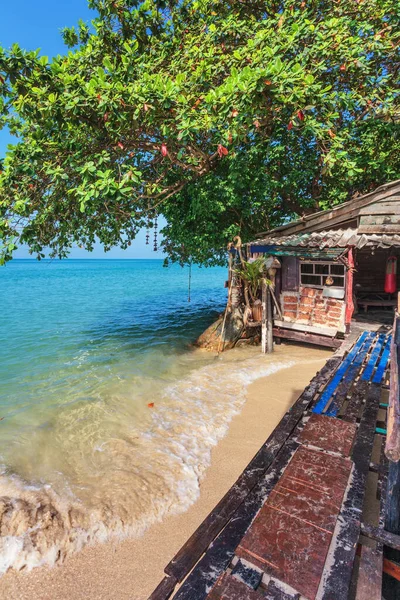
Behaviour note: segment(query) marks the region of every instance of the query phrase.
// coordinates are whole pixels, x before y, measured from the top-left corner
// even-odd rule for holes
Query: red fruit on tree
[[[232,117],[237,117],[239,113],[238,110],[234,109],[231,114]]]
[[[254,124],[254,126],[258,129],[260,126],[260,122],[257,120],[255,120],[253,124]]]
[[[124,149],[124,145],[120,142],[117,143],[119,144],[117,144],[120,149],[122,150]]]
[[[161,153],[163,157],[166,157],[168,153],[168,151],[167,147],[165,143],[162,143],[161,146]]]
[[[304,121],[305,117],[303,112],[300,109],[297,113],[297,115],[300,121]]]
[[[228,155],[229,152],[228,149],[221,144],[218,144],[218,146],[217,151],[220,158],[221,158],[224,156]]]
[[[104,121],[107,122],[109,118],[109,113],[105,113],[103,119],[104,117]]]
[[[346,71],[346,65],[344,62],[340,67],[340,71]]]
[[[143,106],[145,112],[147,112],[149,109],[148,105],[145,103]]]
[[[292,131],[293,125],[292,121],[290,121],[287,128],[288,128],[289,132],[291,129]]]

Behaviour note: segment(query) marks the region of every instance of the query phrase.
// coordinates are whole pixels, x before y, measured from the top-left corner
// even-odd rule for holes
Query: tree
[[[97,236],[107,249],[114,245],[127,246],[141,227],[151,224],[159,213],[167,217],[164,246],[171,260],[195,260],[205,264],[222,260],[227,241],[239,233],[245,242],[259,231],[280,223],[284,218],[333,205],[400,175],[399,102],[399,69],[400,5],[390,0],[325,0],[278,2],[255,0],[171,0],[166,2],[126,0],[89,0],[98,15],[90,28],[84,23],[63,33],[71,51],[50,61],[36,52],[23,51],[18,45],[0,52],[1,120],[19,139],[0,164],[0,233],[3,261],[10,259],[17,244],[26,243],[39,258],[47,246],[53,256],[64,257],[75,242],[91,250]]]

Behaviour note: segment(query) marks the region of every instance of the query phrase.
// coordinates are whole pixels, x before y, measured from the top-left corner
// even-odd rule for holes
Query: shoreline
[[[258,379],[247,387],[247,399],[240,413],[233,417],[226,435],[212,450],[211,464],[200,484],[200,497],[186,512],[168,517],[151,527],[138,539],[111,540],[105,543],[86,547],[80,552],[69,557],[64,564],[51,568],[41,567],[34,569],[30,573],[10,571],[0,579],[0,597],[22,600],[104,600],[145,600],[163,577],[163,569],[231,486],[305,387],[332,353],[328,350],[281,345],[276,348],[275,359],[292,357],[295,361],[295,365]]]

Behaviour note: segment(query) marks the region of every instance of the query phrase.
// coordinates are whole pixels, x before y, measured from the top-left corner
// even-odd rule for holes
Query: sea
[[[226,269],[172,266],[165,268],[162,260],[66,260],[60,261],[13,260],[0,270],[0,574],[11,568],[19,570],[58,563],[87,544],[102,543],[112,537],[139,536],[154,523],[185,510],[199,497],[201,479],[210,463],[211,449],[225,435],[232,417],[240,411],[246,399],[246,389],[251,382],[291,364],[267,360],[258,353],[235,350],[220,355],[197,349],[193,344],[199,334],[218,317],[226,304]]]

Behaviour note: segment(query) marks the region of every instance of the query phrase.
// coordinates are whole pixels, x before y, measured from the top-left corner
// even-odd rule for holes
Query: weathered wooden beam
[[[266,326],[267,348],[267,352],[272,354],[273,350],[273,314],[271,294],[270,286],[267,284],[266,295]]]
[[[396,463],[389,461],[387,481],[385,515],[384,525],[386,531],[398,536],[400,541],[400,462]],[[385,555],[390,558],[400,562],[400,548],[391,548],[390,550],[385,548]]]
[[[362,380],[357,382],[352,391],[350,399],[346,408],[345,414],[342,418],[346,421],[354,423],[356,422],[359,415],[359,413],[364,401],[367,396],[369,388],[369,381]]]
[[[168,600],[171,596],[178,582],[174,577],[166,576],[160,583],[147,600]]]
[[[331,398],[335,393],[342,379],[345,375],[350,366],[365,342],[368,342],[371,338],[372,333],[363,332],[351,349],[347,356],[343,358],[340,366],[336,372],[335,375],[326,387],[318,401],[313,411],[321,415]]]
[[[379,226],[386,229],[387,226],[400,226],[400,207],[399,205],[397,214],[385,215],[362,215],[360,218],[360,226]]]
[[[262,313],[261,336],[261,345],[263,353],[273,353],[273,312],[271,298],[271,293],[269,285],[264,282],[262,284]]]
[[[319,600],[347,599],[349,590],[358,540],[360,532],[360,519],[364,502],[366,482],[371,458],[381,391],[379,385],[371,384],[353,448],[351,457],[354,463],[349,485],[341,508],[328,554],[329,558],[319,587],[318,596]]]
[[[370,205],[360,209],[360,215],[400,215],[400,196],[392,196],[388,201]]]
[[[389,532],[384,529],[365,523],[361,523],[361,534],[382,544],[387,547],[392,548],[396,550],[400,550],[400,536]]]
[[[362,546],[358,577],[357,583],[356,598],[355,600],[381,600],[382,594],[382,580],[383,558],[382,553],[367,546]]]
[[[336,416],[339,412],[346,399],[349,392],[355,381],[359,372],[362,367],[365,358],[376,338],[371,337],[366,339],[363,345],[358,352],[339,385],[333,397],[332,401],[325,412],[326,416]]]
[[[399,349],[400,336],[399,317],[400,316],[396,315],[393,330],[391,349],[390,382],[389,399],[387,413],[387,435],[385,449],[386,455],[390,461],[395,462],[400,461],[400,418],[399,373],[399,364],[400,360]]]
[[[358,234],[383,234],[381,235],[388,234],[400,234],[400,225],[393,224],[383,225],[375,224],[377,225],[360,225],[358,229]]]
[[[267,337],[267,286],[264,281],[262,284],[262,310],[261,333],[261,350],[263,354],[268,352],[267,348],[268,344]]]
[[[383,573],[385,573],[392,577],[398,581],[400,581],[400,565],[384,557],[383,562]]]
[[[277,337],[294,341],[332,348],[339,348],[343,341],[336,338],[329,337],[324,335],[320,335],[313,333],[298,331],[293,330],[279,327],[274,327],[273,332],[274,337]]]

